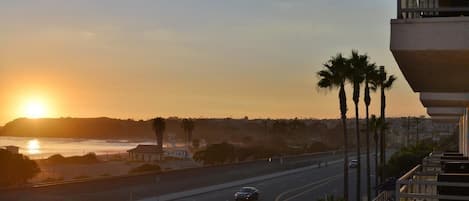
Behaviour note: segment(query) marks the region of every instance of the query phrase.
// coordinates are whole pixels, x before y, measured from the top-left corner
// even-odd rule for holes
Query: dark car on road
[[[259,190],[253,187],[242,187],[239,191],[235,193],[235,201],[252,200],[258,200],[259,198]]]

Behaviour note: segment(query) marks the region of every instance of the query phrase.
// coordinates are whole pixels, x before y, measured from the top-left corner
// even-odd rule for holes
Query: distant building
[[[190,156],[189,151],[185,148],[165,148],[164,151],[164,156],[167,157],[172,157],[181,159],[185,159],[190,158]]]
[[[157,145],[139,145],[135,148],[131,149],[127,151],[129,154],[129,160],[133,161],[154,162],[159,161],[164,159],[164,157],[171,157],[175,158],[184,159],[190,158],[190,154],[188,150],[186,148],[182,147],[175,147],[171,148],[165,147],[163,151],[159,150],[158,151]]]
[[[162,150],[158,150],[158,149],[157,145],[139,145],[135,148],[131,149],[127,151],[129,154],[129,160],[134,161],[154,162],[162,160],[164,154]]]

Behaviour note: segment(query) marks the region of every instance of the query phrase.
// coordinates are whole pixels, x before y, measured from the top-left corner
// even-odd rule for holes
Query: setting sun
[[[47,112],[46,107],[42,101],[38,100],[31,100],[27,102],[26,102],[24,106],[23,115],[28,118],[41,118],[46,116]]]

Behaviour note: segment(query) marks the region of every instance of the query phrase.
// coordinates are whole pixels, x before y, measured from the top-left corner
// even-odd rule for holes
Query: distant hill
[[[296,144],[295,142],[301,143],[310,142],[315,139],[329,141],[336,144],[341,135],[336,125],[340,125],[338,120],[330,120],[330,123],[324,123],[320,120],[309,119],[303,120],[272,120],[256,119],[254,120],[225,118],[227,119],[195,119],[194,139],[203,139],[208,143],[217,143],[225,141],[244,143],[243,144],[266,142],[266,140],[274,140],[280,136]],[[107,118],[102,118],[55,118],[33,119],[20,118],[6,124],[0,131],[0,136],[41,137],[76,138],[99,139],[116,139],[139,140],[155,139],[151,124],[151,120],[143,120],[137,121],[129,119],[127,120]],[[170,134],[176,136],[177,141],[184,141],[186,138],[183,130],[181,126],[181,119],[175,118],[166,119],[166,126],[165,139]],[[328,128],[331,122],[332,127]]]
[[[150,122],[148,121],[143,121],[123,120],[107,118],[60,118],[54,119],[50,118],[38,119],[32,119],[20,118],[6,124],[0,131],[0,135],[5,136],[38,137],[50,137],[73,138],[111,139],[118,139],[122,138],[139,139],[151,138],[153,134]]]

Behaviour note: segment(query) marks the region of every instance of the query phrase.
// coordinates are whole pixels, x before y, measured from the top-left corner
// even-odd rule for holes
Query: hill
[[[291,120],[270,120],[256,119],[254,120],[225,118],[227,119],[194,119],[195,122],[194,139],[203,139],[208,143],[217,143],[225,141],[244,144],[266,142],[273,144],[286,140],[294,144],[302,144],[306,142],[319,141],[328,141],[332,144],[336,144],[340,143],[340,128],[337,127],[339,121],[333,120],[328,120],[333,122],[325,123],[321,120],[306,119],[304,120],[295,119]],[[154,139],[154,134],[151,125],[151,120],[141,120],[137,121],[129,119],[126,120],[106,118],[59,118],[29,119],[23,118],[17,119],[6,124],[0,132],[0,136],[39,137],[76,138],[99,139],[112,139],[143,140]],[[181,126],[181,119],[175,118],[166,119],[166,126],[165,139],[170,134],[176,136],[176,140],[181,141],[185,140],[184,132]]]

